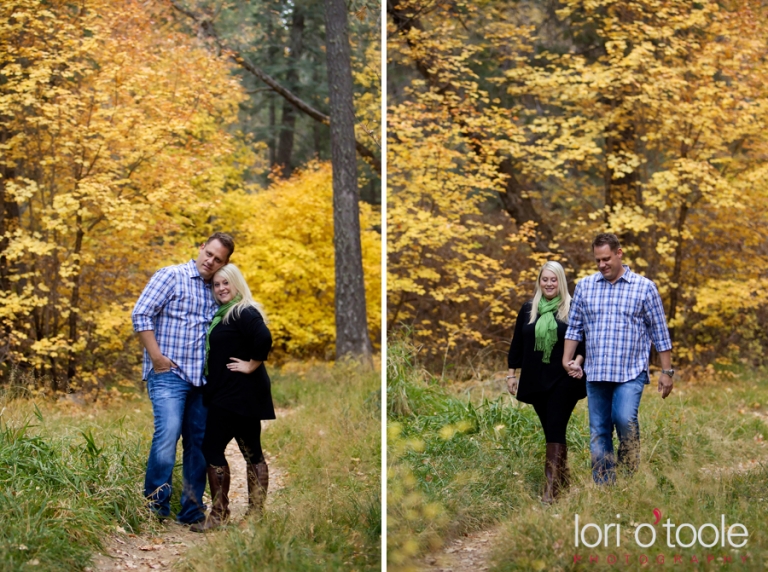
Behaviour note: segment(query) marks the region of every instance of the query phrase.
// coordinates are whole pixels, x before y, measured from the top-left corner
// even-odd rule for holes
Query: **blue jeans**
[[[177,521],[184,523],[193,523],[205,518],[205,508],[202,498],[206,482],[206,464],[201,448],[206,426],[207,409],[203,403],[203,391],[171,372],[155,373],[153,369],[148,375],[147,386],[154,413],[154,432],[148,460],[144,489],[145,496],[149,499],[152,510],[161,517],[170,516],[170,503],[172,474],[176,461],[176,447],[180,436],[182,437],[183,457],[183,487],[181,499],[181,510],[177,515]]]
[[[638,417],[638,410],[644,387],[648,382],[647,372],[643,372],[636,379],[623,383],[587,381],[588,406],[591,438],[590,443],[593,479],[598,485],[613,484],[616,478],[613,442],[613,429],[615,425],[619,440],[618,462],[623,465],[631,472],[635,470],[639,462],[640,435]]]

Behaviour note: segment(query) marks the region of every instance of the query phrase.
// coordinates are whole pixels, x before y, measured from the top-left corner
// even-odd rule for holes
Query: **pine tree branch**
[[[317,121],[326,125],[330,125],[330,117],[315,108],[278,83],[275,79],[248,60],[244,55],[228,46],[220,38],[211,19],[197,14],[181,6],[178,0],[168,0],[174,9],[191,19],[197,26],[199,35],[206,39],[212,40],[219,54],[227,54],[232,61],[250,73],[268,86],[272,90],[287,100],[297,109]],[[358,154],[371,165],[377,174],[381,175],[381,166],[379,158],[361,142],[356,139],[356,149]]]

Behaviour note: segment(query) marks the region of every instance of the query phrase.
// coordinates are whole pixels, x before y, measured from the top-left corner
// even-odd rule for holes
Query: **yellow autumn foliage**
[[[562,260],[571,283],[595,271],[589,246],[597,232],[614,231],[623,242],[626,263],[659,284],[677,348],[698,347],[694,354],[681,349],[679,359],[704,364],[723,357],[761,363],[768,339],[757,325],[768,310],[764,295],[746,308],[732,284],[758,282],[768,261],[768,215],[764,207],[768,192],[768,40],[768,13],[764,4],[753,0],[687,2],[683,0],[562,0],[554,13],[541,4],[496,0],[482,3],[436,4],[427,0],[401,0],[389,8],[389,54],[394,86],[388,121],[389,327],[406,324],[432,365],[439,368],[488,351],[502,360],[517,310],[533,291],[533,278],[543,259]]]
[[[237,246],[232,261],[242,269],[256,300],[263,304],[269,319],[277,357],[303,358],[308,357],[333,358],[335,342],[333,212],[332,176],[330,163],[314,162],[297,171],[287,180],[275,178],[268,189],[251,194],[235,192],[224,195],[216,212],[217,219],[231,228],[237,240]],[[360,203],[361,240],[369,333],[376,348],[381,328],[381,234],[375,229],[380,223],[378,214],[367,203]]]
[[[198,245],[215,230],[232,231],[237,239],[236,260],[242,262],[257,297],[266,304],[281,352],[294,356],[326,356],[334,341],[333,262],[330,167],[318,164],[262,193],[243,182],[245,169],[262,170],[260,147],[233,129],[245,92],[226,57],[213,54],[205,43],[181,29],[170,4],[135,0],[87,0],[73,4],[64,0],[16,0],[0,3],[0,251],[0,383],[6,382],[17,367],[31,373],[38,383],[65,390],[71,383],[97,385],[138,379],[141,353],[130,319],[131,308],[150,277],[161,266],[182,263],[196,256]],[[371,332],[375,336],[380,329],[380,252],[376,215],[366,205],[361,209]],[[361,101],[361,114],[370,118],[376,100]],[[363,70],[368,83],[377,78]],[[367,56],[378,57],[375,47]]]
[[[222,187],[211,175],[228,171],[232,179],[238,176],[227,160],[241,146],[224,128],[234,120],[244,93],[223,61],[169,23],[168,7],[135,1],[89,0],[75,5],[62,1],[17,0],[0,6],[0,140],[0,184],[4,209],[0,231],[0,322],[8,336],[0,357],[3,364],[19,364],[50,375],[58,382],[76,377],[93,382],[93,371],[129,372],[136,361],[137,349],[132,344],[129,357],[118,352],[132,339],[128,309],[154,269],[172,260],[179,247],[200,240],[187,224],[190,214],[210,207],[209,193]]]

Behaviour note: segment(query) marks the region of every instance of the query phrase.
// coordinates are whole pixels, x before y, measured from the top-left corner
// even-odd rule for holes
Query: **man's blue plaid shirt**
[[[598,272],[577,283],[570,309],[568,329],[564,338],[581,342],[586,335],[586,352],[584,370],[589,381],[625,382],[637,378],[640,373],[648,369],[651,342],[658,352],[671,350],[672,346],[660,295],[654,282],[631,271],[628,266],[624,265],[625,272],[613,285]]]
[[[153,329],[161,352],[179,367],[171,370],[195,387],[206,384],[203,374],[206,332],[217,308],[210,286],[200,275],[193,259],[188,263],[162,268],[154,274],[140,296],[132,313],[133,328],[137,332]],[[147,379],[153,363],[144,349],[143,379]]]

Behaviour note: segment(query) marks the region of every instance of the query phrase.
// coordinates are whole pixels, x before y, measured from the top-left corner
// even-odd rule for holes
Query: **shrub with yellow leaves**
[[[216,210],[218,219],[233,229],[238,245],[232,260],[243,272],[256,300],[263,304],[270,322],[276,356],[297,359],[313,357],[332,358],[334,354],[335,335],[333,218],[331,165],[327,163],[315,162],[296,172],[287,180],[275,179],[267,190],[251,194],[236,192],[225,194]],[[380,221],[377,213],[370,205],[360,202],[361,239],[369,332],[375,346],[380,334],[381,306],[381,235],[377,230]]]

